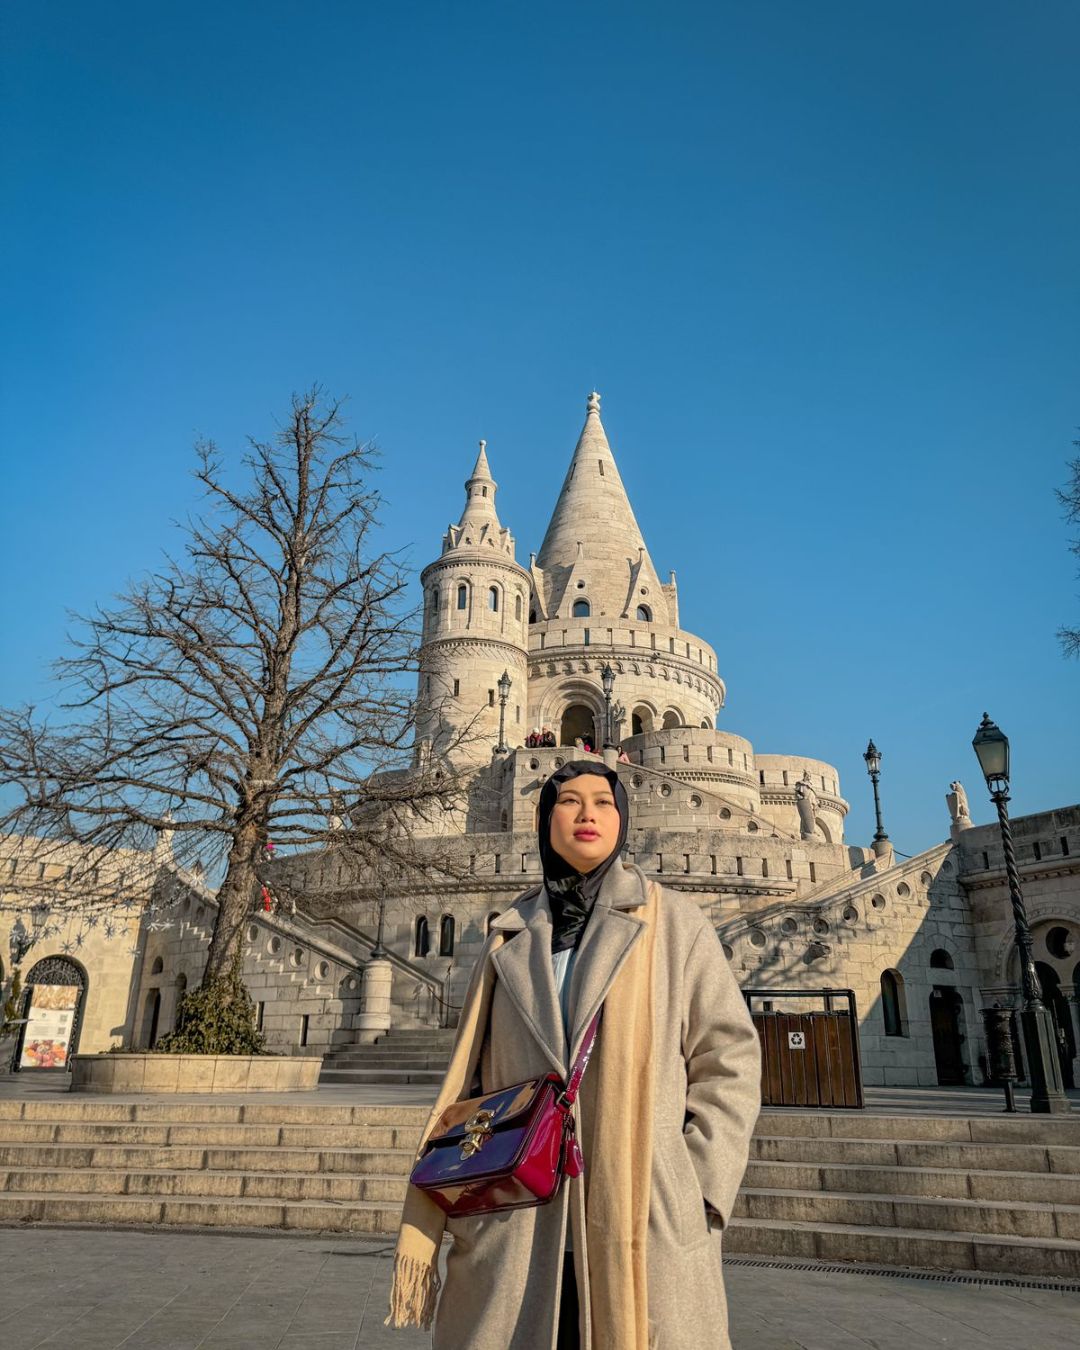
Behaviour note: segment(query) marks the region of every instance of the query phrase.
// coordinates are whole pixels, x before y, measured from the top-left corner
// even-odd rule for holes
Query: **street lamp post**
[[[882,755],[871,739],[863,756],[872,782],[875,808],[876,828],[873,840],[874,853],[879,855],[885,852],[889,841],[883,826],[879,792],[880,767]]]
[[[1021,1019],[1031,1087],[1031,1113],[1069,1113],[1070,1105],[1065,1095],[1052,1018],[1042,999],[1042,992],[1034,961],[1032,937],[1021,889],[1007,806],[1009,799],[1009,740],[985,713],[972,743],[992,799],[997,809],[1015,929],[1015,942],[1019,956],[1023,1001]]]
[[[497,683],[500,709],[499,726],[499,740],[495,753],[507,753],[509,748],[505,739],[505,717],[506,707],[512,684],[512,680],[505,668]]]
[[[612,697],[615,680],[615,673],[610,664],[605,663],[600,672],[605,704],[604,748],[612,747]]]

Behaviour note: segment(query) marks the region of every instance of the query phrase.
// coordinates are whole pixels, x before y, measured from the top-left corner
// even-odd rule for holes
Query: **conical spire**
[[[443,542],[443,553],[455,548],[495,547],[513,554],[513,541],[508,530],[501,526],[495,506],[497,485],[491,473],[486,452],[486,442],[481,439],[477,457],[472,472],[465,483],[466,502],[458,524],[449,526]]]
[[[661,588],[600,419],[600,395],[594,391],[588,396],[586,419],[536,562],[546,580],[546,611],[553,616],[581,597],[589,600],[593,615],[625,615],[636,594],[643,592],[651,611],[667,608]],[[572,573],[574,577],[571,596],[566,594]]]

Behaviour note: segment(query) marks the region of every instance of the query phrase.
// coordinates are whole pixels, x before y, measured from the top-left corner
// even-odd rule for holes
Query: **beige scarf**
[[[586,1171],[586,1240],[593,1349],[598,1350],[649,1350],[646,1257],[647,1231],[651,1178],[653,1102],[654,957],[660,889],[650,883],[647,902],[636,913],[647,925],[608,992],[592,1070],[596,1077],[596,1111]],[[432,1326],[440,1288],[438,1258],[446,1220],[444,1212],[420,1190],[409,1185],[396,1247],[388,1327]],[[474,972],[466,997],[447,1074],[422,1135],[418,1155],[445,1108],[464,1097],[473,1083],[488,1023],[496,974],[489,957],[507,938],[496,932]]]

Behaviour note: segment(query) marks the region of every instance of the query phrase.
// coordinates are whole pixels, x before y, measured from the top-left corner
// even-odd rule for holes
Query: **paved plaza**
[[[0,1345],[6,1350],[260,1350],[419,1350],[430,1343],[425,1334],[388,1331],[383,1325],[392,1249],[386,1240],[209,1233],[0,1228]],[[941,1280],[755,1266],[746,1259],[730,1262],[727,1280],[734,1346],[739,1350],[914,1350],[932,1346],[1011,1350],[1020,1345],[1074,1345],[1080,1318],[1080,1292],[946,1282]]]

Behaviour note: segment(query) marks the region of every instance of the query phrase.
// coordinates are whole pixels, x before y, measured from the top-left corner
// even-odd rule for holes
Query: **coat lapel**
[[[644,931],[645,923],[629,911],[647,902],[643,875],[635,868],[624,867],[616,864],[605,878],[594,910],[581,941],[573,971],[570,1002],[571,1032],[570,1039],[570,1061],[576,1056],[590,1021],[600,1007],[635,943]]]
[[[542,889],[538,894],[515,907],[525,924],[518,932],[509,931],[512,911],[493,923],[492,928],[507,928],[507,939],[491,958],[499,980],[554,1069],[565,1077],[567,1072],[564,1029],[555,987],[551,948],[551,913],[546,894]]]

